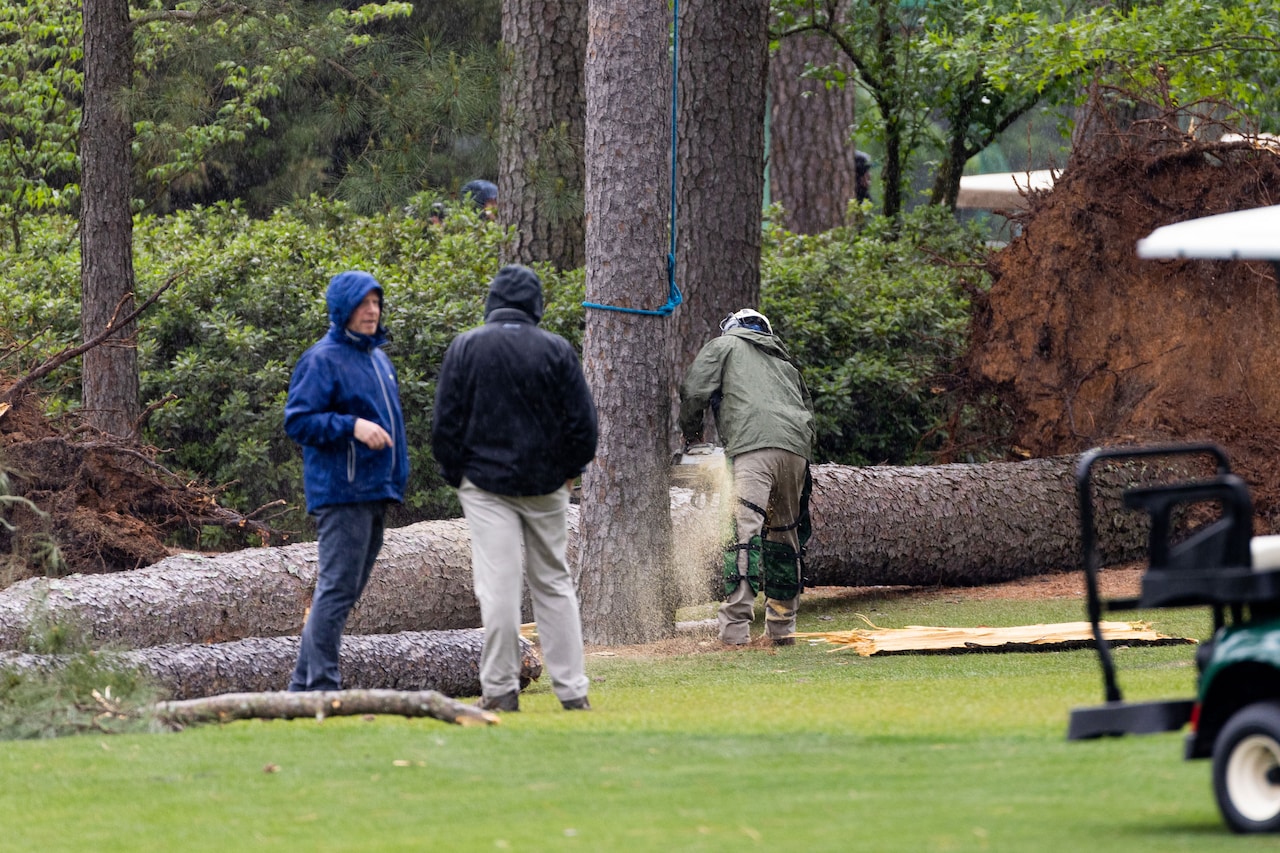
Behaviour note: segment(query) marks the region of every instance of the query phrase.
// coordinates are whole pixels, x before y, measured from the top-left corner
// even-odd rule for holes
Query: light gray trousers
[[[550,677],[554,693],[562,701],[584,697],[588,691],[577,589],[566,563],[568,489],[562,488],[546,496],[512,497],[487,492],[464,478],[458,493],[470,530],[474,589],[480,606],[485,635],[479,677],[484,695],[493,698],[519,689],[522,582],[527,579],[545,668]]]
[[[782,527],[793,524],[798,519],[807,463],[805,458],[785,450],[769,448],[736,455],[732,460],[737,538],[738,544],[746,544],[755,536],[762,533],[764,539],[783,542],[798,551],[799,541],[796,527],[780,531],[764,530],[765,526]],[[717,615],[721,641],[730,644],[749,643],[756,595],[746,581],[742,581],[721,605]],[[794,633],[799,600],[798,596],[785,600],[765,599],[766,635],[773,640]],[[737,551],[740,573],[746,573],[747,551]],[[739,498],[767,511],[767,518],[752,508],[742,504]]]

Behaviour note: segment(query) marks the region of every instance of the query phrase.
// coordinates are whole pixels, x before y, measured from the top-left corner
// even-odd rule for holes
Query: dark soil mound
[[[1020,236],[993,258],[994,286],[976,308],[966,373],[982,389],[995,392],[1015,416],[1014,443],[1030,456],[1077,452],[1102,444],[1208,439],[1227,447],[1233,466],[1252,486],[1260,531],[1280,529],[1280,293],[1275,275],[1267,264],[1235,261],[1156,261],[1137,258],[1134,245],[1158,226],[1207,215],[1280,203],[1280,155],[1243,144],[1197,141],[1168,123],[1152,121],[1076,153],[1052,191],[1031,198]]]

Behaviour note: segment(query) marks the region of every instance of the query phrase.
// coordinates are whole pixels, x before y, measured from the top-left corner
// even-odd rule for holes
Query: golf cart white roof
[[[1155,229],[1149,236],[1138,241],[1137,254],[1143,258],[1183,258],[1280,261],[1280,205],[1271,206],[1209,216],[1168,225]]]
[[[1021,209],[1027,206],[1026,196],[1028,192],[1052,189],[1055,179],[1062,170],[1047,170],[995,173],[961,176],[956,206],[963,209]]]

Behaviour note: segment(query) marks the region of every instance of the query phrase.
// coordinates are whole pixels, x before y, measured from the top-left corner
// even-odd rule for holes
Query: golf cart
[[[1225,452],[1213,443],[1095,449],[1083,455],[1076,469],[1088,613],[1103,674],[1105,703],[1071,710],[1068,740],[1172,731],[1191,725],[1185,744],[1185,759],[1212,758],[1213,788],[1223,819],[1234,832],[1280,832],[1280,536],[1253,536],[1253,506],[1245,481],[1231,472]],[[1198,675],[1194,698],[1147,702],[1125,702],[1118,685],[1113,660],[1099,626],[1102,612],[1166,607],[1208,607],[1214,620],[1212,637],[1198,646],[1195,657]],[[1156,457],[1211,457],[1217,470],[1213,475],[1160,485],[1129,488],[1123,495],[1124,507],[1149,514],[1148,563],[1137,598],[1102,601],[1098,588],[1099,549],[1095,528],[1091,479],[1096,466],[1109,460]],[[1139,256],[1269,260],[1280,270],[1280,206],[1214,216],[1159,228],[1138,244]],[[1218,507],[1216,519],[1190,532],[1179,533],[1179,520],[1196,504]]]

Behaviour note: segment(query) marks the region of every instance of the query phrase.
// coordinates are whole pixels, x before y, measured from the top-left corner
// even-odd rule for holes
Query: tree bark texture
[[[145,568],[116,574],[75,575],[64,579],[29,579],[0,592],[0,648],[20,648],[34,619],[74,620],[95,646],[142,648],[172,643],[210,643],[254,637],[298,636],[314,591],[317,555],[315,542],[275,548],[258,548],[208,557],[186,554],[172,556]],[[482,623],[472,588],[469,533],[464,519],[420,523],[387,531],[379,559],[365,592],[346,623],[347,634],[375,634],[477,627]]]
[[[780,203],[785,211],[784,226],[793,233],[814,234],[843,225],[848,202],[856,197],[856,149],[852,138],[856,99],[854,85],[828,89],[819,81],[801,78],[807,61],[817,65],[838,64],[852,75],[852,65],[825,35],[803,34],[784,37],[771,60],[769,72],[770,112],[770,144],[769,155],[770,201]]]
[[[743,307],[758,308],[760,293],[761,226],[764,180],[764,127],[769,36],[767,0],[723,0],[719,2],[688,2],[680,5],[676,274],[685,302],[673,313],[672,356],[678,382],[704,342],[719,333],[718,324],[726,315]],[[673,397],[673,411],[678,407],[678,398]]]
[[[810,585],[978,585],[1080,566],[1080,533],[1073,475],[1075,456],[1021,462],[911,467],[814,466],[811,511],[815,530],[807,551],[806,572]],[[0,648],[17,649],[42,621],[75,621],[94,645],[133,648],[271,636],[298,636],[315,580],[315,545],[245,550],[204,559],[183,554],[131,572],[24,581],[0,592]],[[472,589],[468,532],[463,520],[443,520],[390,530],[368,588],[347,626],[347,636],[476,627],[481,624]],[[661,575],[649,555],[621,555],[629,583],[663,588],[640,588],[636,594],[674,606],[716,601],[721,549],[728,532],[727,501],[677,488],[671,502],[674,547],[670,570]],[[1106,470],[1097,472],[1096,507],[1102,564],[1133,560],[1144,554],[1146,518],[1120,506],[1121,488],[1151,479],[1148,475]],[[569,517],[570,562],[588,567],[579,580],[586,620],[597,603],[618,619],[631,612],[622,596],[630,590],[616,578],[591,585],[590,564],[576,552],[601,553],[572,506]],[[620,504],[650,498],[628,490]],[[587,640],[600,645],[625,644],[632,640]]]
[[[813,585],[852,586],[891,584],[957,586],[988,584],[1081,565],[1079,511],[1073,470],[1078,457],[1066,456],[1017,462],[907,467],[814,466],[811,511],[814,534],[808,546],[807,573]],[[1119,498],[1122,489],[1155,475],[1155,470],[1099,470],[1095,475],[1095,507],[1102,564],[1136,559],[1145,553],[1147,524],[1144,515],[1123,509]]]
[[[220,723],[243,719],[292,719],[311,716],[321,721],[324,717],[372,714],[384,714],[411,717],[429,717],[460,725],[493,725],[499,722],[498,715],[454,700],[435,691],[407,692],[395,690],[343,690],[296,693],[238,693],[159,703],[153,709],[161,722],[175,729],[202,723]]]
[[[479,666],[484,634],[482,629],[344,636],[339,660],[345,688],[409,691],[437,691],[449,696],[480,696]],[[124,666],[139,669],[161,687],[168,699],[181,700],[230,693],[282,691],[286,688],[297,657],[299,641],[296,637],[254,637],[232,642],[209,644],[171,644],[117,652],[114,657]],[[56,655],[0,654],[0,669],[48,671],[64,664],[66,658]],[[531,642],[521,638],[521,688],[542,676],[541,659]]]
[[[583,545],[578,552],[584,635],[587,642],[605,645],[645,642],[669,635],[673,631],[675,603],[670,591],[671,523],[669,508],[670,365],[665,355],[671,318],[588,308],[584,342],[585,372],[598,407],[600,439],[596,459],[584,474],[582,512]],[[669,214],[668,18],[666,4],[590,0],[588,13],[586,159],[586,292],[589,303],[655,311],[668,300],[667,241]]]
[[[120,97],[131,81],[132,65],[128,0],[85,0],[83,7],[84,39],[84,100],[80,140],[81,180],[81,333],[86,341],[105,329],[114,317],[125,317],[133,308],[134,274],[132,262],[131,149],[132,124]],[[82,372],[82,404],[89,423],[107,433],[122,436],[131,435],[141,414],[135,323],[130,323],[104,344],[84,353]]]
[[[583,141],[586,109],[584,73],[587,0],[502,0],[502,49],[505,62],[502,76],[499,157],[499,221],[516,231],[503,260],[527,265],[547,260],[559,269],[576,269],[584,263],[583,185],[584,181]]]

